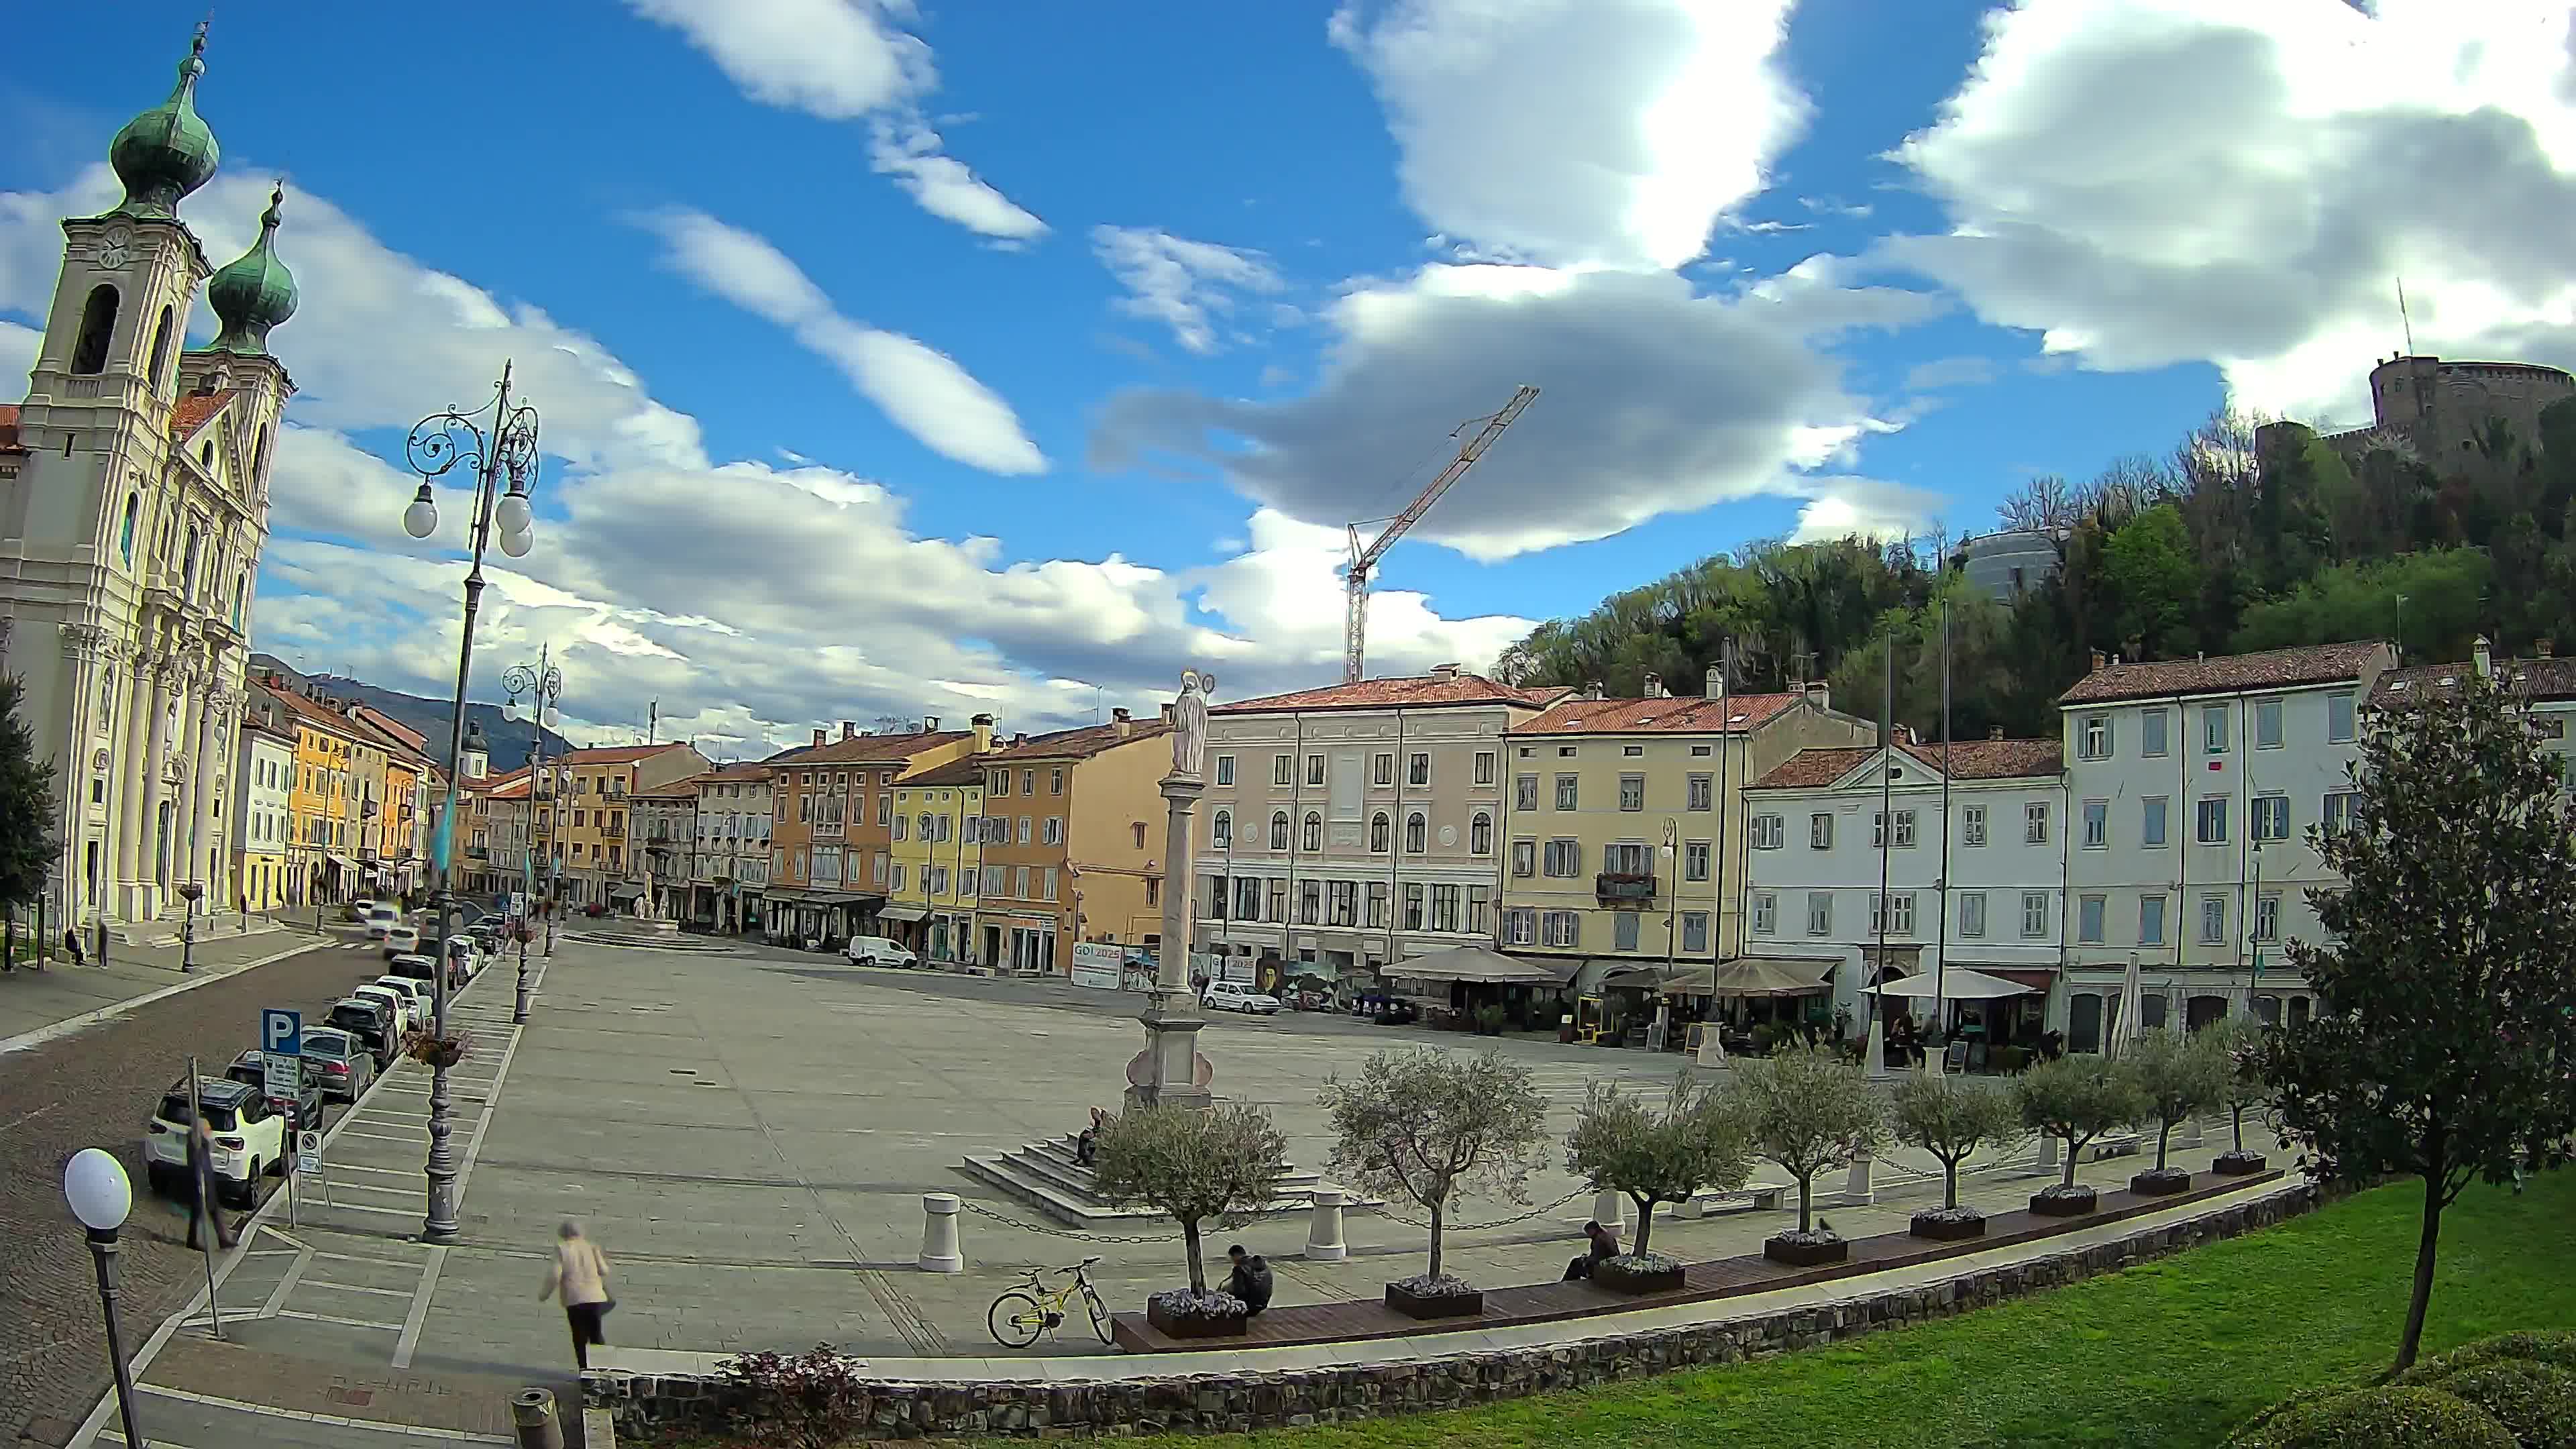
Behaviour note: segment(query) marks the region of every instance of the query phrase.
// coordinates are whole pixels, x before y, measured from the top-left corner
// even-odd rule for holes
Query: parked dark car
[[[390,1065],[397,1046],[390,1012],[376,1003],[357,998],[348,998],[334,1003],[328,1019],[328,1025],[347,1032],[363,1044],[380,1072]]]
[[[342,1029],[317,1027],[304,1031],[301,1045],[308,1072],[319,1081],[326,1097],[354,1103],[376,1077],[376,1062],[365,1044]]]
[[[273,1109],[291,1114],[291,1126],[299,1130],[319,1130],[323,1127],[327,1111],[327,1092],[310,1063],[299,1063],[299,1094],[293,1101],[271,1095],[266,1098]],[[257,1088],[265,1086],[264,1051],[255,1048],[243,1051],[226,1071],[226,1077]]]

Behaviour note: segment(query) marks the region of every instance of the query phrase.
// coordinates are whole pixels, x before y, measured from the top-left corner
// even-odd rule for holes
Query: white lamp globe
[[[524,529],[517,531],[503,531],[499,540],[501,551],[510,558],[521,558],[528,554],[532,546],[532,532]]]
[[[65,1168],[64,1194],[76,1218],[87,1228],[101,1232],[112,1232],[123,1225],[131,1208],[131,1186],[123,1165],[109,1152],[92,1146],[75,1154]]]
[[[518,701],[514,696],[505,700],[503,711],[505,721],[516,723],[520,718],[520,711]]]
[[[403,525],[407,534],[416,539],[425,539],[435,531],[437,523],[437,512],[427,487],[424,483],[420,492],[403,513]]]
[[[513,490],[506,493],[496,502],[493,517],[494,524],[505,537],[512,534],[526,534],[532,526],[532,514],[529,502],[524,493]]]

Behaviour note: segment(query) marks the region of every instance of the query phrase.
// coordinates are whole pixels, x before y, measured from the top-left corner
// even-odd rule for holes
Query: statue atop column
[[[1202,781],[1205,777],[1204,761],[1208,726],[1207,700],[1216,685],[1215,676],[1205,672],[1185,669],[1182,676],[1182,686],[1173,708],[1174,731],[1172,735],[1173,775]]]

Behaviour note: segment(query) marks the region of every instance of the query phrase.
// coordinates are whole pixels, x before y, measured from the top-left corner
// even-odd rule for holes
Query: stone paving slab
[[[57,957],[40,969],[26,963],[0,976],[0,1055],[24,1050],[101,1021],[113,1019],[143,1005],[309,949],[324,940],[345,941],[344,935],[317,936],[309,930],[284,930],[254,916],[254,924],[266,927],[244,934],[229,928],[205,928],[189,952],[193,972],[182,975],[180,946],[113,946],[108,964],[73,965]]]

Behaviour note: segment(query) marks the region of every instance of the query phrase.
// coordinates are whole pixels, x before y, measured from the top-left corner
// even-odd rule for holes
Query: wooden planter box
[[[1847,1261],[1849,1254],[1849,1242],[1839,1238],[1811,1242],[1774,1237],[1764,1241],[1763,1256],[1768,1260],[1798,1267],[1814,1266]]]
[[[1215,1317],[1197,1315],[1177,1316],[1168,1313],[1157,1299],[1148,1298],[1147,1318],[1150,1325],[1169,1337],[1192,1339],[1242,1336],[1247,1318],[1241,1313]]]
[[[1983,1237],[1985,1233],[1985,1221],[1982,1216],[1971,1218],[1947,1218],[1928,1213],[1917,1213],[1910,1219],[1909,1232],[1912,1236],[1939,1241],[1958,1241]]]
[[[2230,1176],[2246,1176],[2263,1172],[2267,1166],[2267,1158],[2262,1154],[2249,1151],[2231,1151],[2220,1156],[2213,1161],[2211,1170],[2218,1174]]]
[[[2039,1216],[2069,1217],[2085,1215],[2097,1211],[2098,1195],[2089,1185],[2079,1184],[2074,1192],[2044,1192],[2033,1195],[2029,1201],[2029,1211]]]
[[[2161,1170],[2150,1169],[2134,1174],[2129,1182],[2130,1191],[2143,1196],[2157,1196],[2177,1194],[2188,1190],[2191,1185],[2191,1174],[2186,1170],[2169,1167]]]
[[[1384,1287],[1384,1302],[1389,1309],[1416,1319],[1433,1319],[1481,1315],[1483,1307],[1483,1296],[1480,1290],[1442,1295],[1416,1295],[1393,1282]]]
[[[1668,1268],[1644,1269],[1626,1266],[1615,1259],[1606,1259],[1594,1265],[1590,1281],[1609,1291],[1625,1295],[1635,1295],[1680,1290],[1684,1285],[1684,1267],[1677,1263]]]

